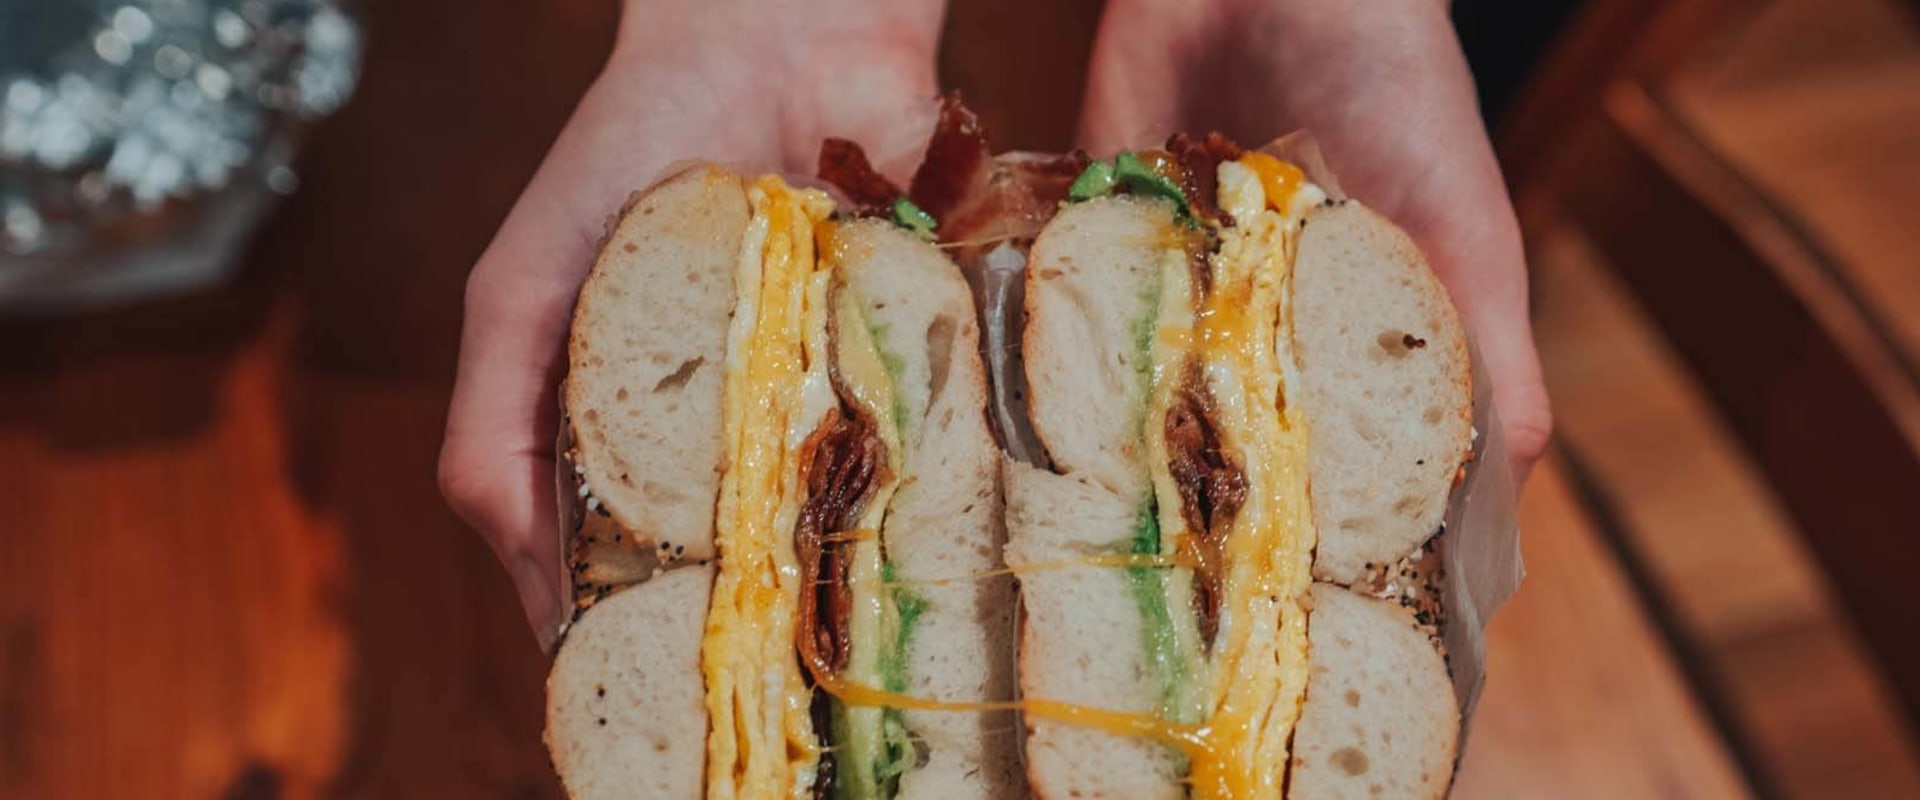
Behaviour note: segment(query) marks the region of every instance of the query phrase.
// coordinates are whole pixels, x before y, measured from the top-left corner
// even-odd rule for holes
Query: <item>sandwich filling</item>
[[[1175,139],[1187,152],[1128,154],[1089,169],[1075,188],[1076,197],[1093,197],[1117,189],[1174,200],[1178,221],[1160,236],[1164,248],[1157,300],[1139,326],[1138,345],[1146,354],[1148,406],[1142,423],[1154,493],[1145,503],[1132,555],[1159,558],[1158,563],[1126,567],[1140,609],[1147,660],[1162,690],[1159,716],[1182,734],[1163,738],[1185,757],[1191,796],[1202,798],[1280,798],[1284,791],[1291,734],[1303,703],[1308,675],[1307,610],[1304,605],[1316,539],[1307,474],[1307,425],[1297,406],[1287,403],[1288,385],[1298,385],[1291,341],[1291,270],[1302,215],[1325,198],[1295,167],[1263,153],[1223,152],[1219,141],[1198,145]],[[1194,172],[1211,171],[1202,193]]]
[[[736,305],[728,346],[723,435],[726,457],[716,518],[717,573],[701,651],[708,715],[707,788],[709,798],[890,798],[920,756],[900,710],[984,711],[1016,708],[1031,717],[1153,738],[1184,756],[1192,797],[1280,798],[1307,680],[1307,592],[1315,539],[1307,478],[1307,424],[1286,395],[1297,379],[1292,353],[1291,270],[1302,215],[1323,198],[1290,164],[1211,141],[1183,152],[1134,154],[1090,167],[1071,193],[1081,199],[1119,190],[1174,200],[1181,220],[1161,233],[1161,277],[1152,310],[1135,328],[1136,344],[1149,356],[1142,430],[1153,486],[1127,551],[1105,559],[1126,572],[1143,621],[1141,635],[1160,695],[1157,715],[1135,715],[1037,699],[957,703],[906,696],[905,654],[925,603],[895,579],[880,532],[902,476],[901,411],[890,370],[837,266],[832,202],[818,190],[794,190],[772,175],[750,182],[751,217],[736,270]],[[905,228],[932,226],[910,202],[888,209]]]
[[[851,705],[814,689],[823,676],[870,686],[904,685],[904,653],[922,602],[892,582],[880,532],[889,500],[901,481],[899,418],[892,380],[850,289],[845,288],[832,245],[832,202],[818,190],[795,190],[769,175],[748,186],[752,215],[737,266],[735,315],[729,335],[723,435],[727,456],[716,517],[718,568],[701,651],[708,715],[707,784],[709,798],[889,798],[916,755],[897,708]]]

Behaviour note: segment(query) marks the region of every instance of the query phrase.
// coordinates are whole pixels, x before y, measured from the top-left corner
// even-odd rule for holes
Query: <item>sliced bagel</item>
[[[1090,477],[1061,475],[1009,459],[1004,466],[1009,540],[1006,563],[1020,575],[1024,617],[1021,634],[1020,673],[1022,696],[1141,716],[1157,714],[1163,694],[1142,635],[1150,623],[1143,612],[1136,577],[1125,570],[1085,561],[1089,555],[1124,552],[1141,519],[1146,496],[1123,496]],[[1124,732],[1029,715],[1026,720],[1028,777],[1035,797],[1049,799],[1175,800],[1186,796],[1180,757],[1160,743]]]
[[[1387,565],[1407,556],[1438,530],[1450,491],[1471,446],[1472,386],[1464,332],[1451,301],[1415,245],[1397,226],[1355,200],[1316,209],[1306,217],[1294,270],[1294,341],[1303,383],[1300,399],[1311,421],[1311,471],[1315,522],[1320,534],[1314,565],[1315,578],[1347,585],[1363,577],[1371,565]]]
[[[1446,665],[1435,642],[1404,607],[1325,583],[1310,589],[1311,677],[1294,739],[1289,797],[1298,800],[1426,799],[1443,797],[1451,778],[1460,719]],[[1046,571],[1041,580],[1023,579],[1027,625],[1022,652],[1022,686],[1024,695],[1137,714],[1154,714],[1159,690],[1148,678],[1152,671],[1141,637],[1125,635],[1142,627],[1137,601],[1124,571],[1093,565]],[[1085,726],[1031,719],[1027,755],[1035,796],[1046,798],[1177,798],[1186,796],[1177,754],[1147,739]],[[1010,462],[1006,480],[1009,527],[1017,537],[1009,546],[1008,564],[1016,569],[1052,563],[1112,547],[1114,531],[1123,531],[1138,518],[1138,509],[1089,482]]]
[[[707,722],[703,706],[704,688],[698,662],[713,574],[711,567],[700,565],[671,571],[649,582],[612,593],[582,616],[558,649],[548,679],[546,744],[569,796],[582,800],[646,797],[664,800],[699,800],[703,795],[703,769]]]
[[[1013,696],[1015,587],[1011,576],[997,575],[1004,543],[997,452],[988,424],[986,375],[978,353],[980,332],[969,288],[955,267],[940,251],[892,224],[872,219],[843,224],[836,234],[848,288],[856,293],[875,342],[894,377],[906,477],[890,502],[881,535],[900,580],[925,602],[906,653],[906,695],[950,701],[995,701]],[[899,798],[1013,798],[1023,796],[1013,712],[963,713],[905,710],[907,728],[925,744],[925,762],[901,778]]]
[[[1150,490],[1138,433],[1146,402],[1149,368],[1141,338],[1152,336],[1159,296],[1164,234],[1173,227],[1173,208],[1169,203],[1115,195],[1066,206],[1045,227],[1030,251],[1025,299],[1028,317],[1023,338],[1032,422],[1057,472],[1086,475],[1119,494],[1144,494]]]
[[[1399,606],[1313,580],[1365,585],[1388,569],[1409,571],[1436,528],[1471,441],[1471,390],[1464,333],[1444,291],[1406,235],[1357,201],[1329,202],[1269,155],[1218,161],[1218,217],[1175,215],[1170,182],[1140,175],[1143,157],[1113,167],[1135,194],[1098,197],[1065,207],[1039,236],[1031,254],[1024,345],[1033,426],[1053,470],[1008,467],[1009,565],[1019,573],[1025,613],[1020,677],[1026,699],[1088,706],[1104,725],[1063,724],[1029,709],[1028,762],[1032,787],[1040,797],[1275,796],[1290,780],[1295,798],[1345,797],[1379,788],[1381,797],[1438,797],[1445,793],[1460,723],[1447,668],[1429,626]],[[1357,770],[1356,754],[1393,761]],[[1350,695],[1368,701],[1357,717],[1345,703]]]
[[[1020,671],[1022,696],[1140,715],[1157,714],[1162,691],[1142,638],[1149,625],[1130,572],[1089,560],[1127,552],[1153,499],[1140,429],[1146,409],[1151,363],[1140,336],[1154,326],[1160,291],[1162,233],[1175,224],[1171,204],[1118,195],[1065,206],[1043,230],[1030,251],[1026,291],[1027,317],[1023,343],[1033,427],[1055,471],[1010,462],[1006,467],[1008,565],[1019,575],[1023,610]],[[1035,795],[1044,798],[1175,798],[1184,796],[1178,756],[1156,742],[1122,733],[1028,716],[1027,771]]]
[[[644,579],[661,564],[712,558],[714,509],[721,472],[721,407],[728,326],[734,304],[735,264],[749,217],[747,197],[739,176],[711,164],[689,167],[634,195],[613,222],[576,303],[568,344],[568,371],[562,390],[565,446],[561,453],[562,502],[573,506],[569,559],[577,600],[584,604],[618,586]]]
[[[1312,677],[1294,739],[1289,797],[1295,800],[1371,800],[1378,798],[1433,800],[1444,797],[1452,775],[1460,717],[1445,662],[1433,641],[1402,606],[1320,583],[1311,590]]]

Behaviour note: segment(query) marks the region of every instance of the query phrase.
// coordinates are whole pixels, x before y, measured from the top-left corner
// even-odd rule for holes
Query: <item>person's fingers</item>
[[[1170,4],[1162,0],[1114,0],[1104,10],[1091,54],[1079,128],[1080,145],[1097,156],[1158,141],[1178,129],[1187,113],[1188,83],[1202,71],[1196,63],[1214,22],[1210,4]]]
[[[1299,3],[1236,7],[1219,3],[1196,6],[1163,0],[1115,0],[1108,8],[1096,43],[1082,122],[1082,144],[1097,153],[1140,146],[1178,130],[1222,130],[1252,145],[1300,128],[1313,133],[1344,189],[1401,224],[1420,244],[1475,337],[1502,421],[1508,461],[1522,480],[1547,443],[1552,421],[1530,328],[1525,260],[1519,230],[1478,111],[1471,77],[1442,4],[1422,1],[1363,3],[1336,14],[1317,13]]]
[[[1144,40],[1132,33],[1134,18],[1109,12],[1102,19],[1091,55],[1079,127],[1079,143],[1096,157],[1161,139],[1174,125],[1179,115],[1180,73],[1168,63],[1170,48],[1147,46],[1155,40]]]
[[[468,278],[459,366],[440,461],[441,486],[451,507],[489,542],[516,583],[529,621],[544,643],[557,631],[565,590],[553,473],[558,381],[564,366],[564,344],[572,307],[609,213],[678,158],[702,157],[727,160],[746,168],[782,168],[809,171],[821,135],[847,135],[870,143],[880,164],[908,171],[935,113],[931,55],[922,53],[922,68],[874,69],[865,77],[818,81],[830,94],[799,99],[772,92],[767,77],[745,62],[717,65],[615,60],[585,98]],[[844,52],[831,63],[855,60]]]
[[[1532,468],[1544,454],[1551,439],[1553,424],[1550,401],[1540,373],[1540,364],[1531,337],[1523,338],[1518,334],[1530,333],[1530,327],[1513,326],[1517,329],[1510,335],[1487,334],[1488,344],[1483,344],[1481,350],[1490,373],[1506,376],[1494,381],[1495,406],[1499,411],[1509,464],[1516,486],[1524,484]],[[1512,322],[1493,320],[1483,324],[1482,329],[1495,330]]]
[[[938,118],[939,100],[931,60],[926,61],[924,70],[871,70],[824,81],[820,89],[822,97],[811,123],[804,128],[812,133],[790,137],[786,160],[790,170],[812,174],[816,166],[821,139],[829,136],[849,139],[862,145],[874,167],[901,185],[905,185],[922,159],[927,141]]]
[[[449,440],[440,463],[440,482],[443,493],[462,520],[482,533],[513,581],[525,615],[543,649],[550,646],[559,626],[563,603],[559,544],[554,535],[553,457],[548,454],[533,453],[503,457],[485,447]]]
[[[543,640],[554,627],[559,607],[560,560],[553,492],[553,443],[557,413],[552,392],[574,290],[590,256],[590,244],[559,208],[530,188],[468,278],[460,358],[440,462],[441,486],[451,506],[491,544],[514,580],[530,623]]]
[[[690,150],[676,156],[719,158],[750,169],[812,175],[823,137],[847,138],[863,145],[875,167],[897,180],[912,174],[937,114],[938,86],[935,57],[945,0],[823,0],[803,7],[736,2],[702,2],[679,24],[635,13],[625,16],[620,41],[608,70],[628,88],[620,96],[628,120],[646,122],[648,128],[673,127]]]
[[[1335,47],[1321,57],[1354,63],[1345,81],[1330,82],[1340,94],[1304,92],[1290,114],[1300,124],[1322,133],[1320,141],[1331,168],[1353,194],[1399,222],[1421,246],[1476,340],[1503,428],[1507,458],[1517,483],[1523,481],[1547,445],[1551,429],[1551,413],[1532,334],[1525,252],[1520,230],[1478,108],[1470,72],[1443,13],[1436,8],[1425,21],[1414,15],[1397,16],[1398,30],[1381,25],[1372,29],[1396,55],[1371,58]]]
[[[544,643],[556,629],[562,604],[562,570],[553,478],[557,406],[556,386],[562,363],[565,335],[575,295],[588,268],[605,214],[617,207],[623,191],[662,166],[624,138],[633,130],[607,121],[618,105],[598,87],[585,99],[468,277],[459,361],[439,467],[442,490],[451,507],[489,542],[512,576],[533,629]]]
[[[1424,204],[1400,215],[1450,293],[1478,347],[1482,365],[1492,383],[1494,400],[1505,439],[1505,454],[1517,485],[1523,483],[1534,462],[1543,454],[1551,432],[1551,413],[1535,348],[1528,305],[1527,272],[1519,232],[1504,192],[1495,178],[1477,188],[1463,185],[1450,204]],[[1477,157],[1463,153],[1462,158],[1471,161]],[[1492,155],[1488,153],[1483,156],[1490,166]]]

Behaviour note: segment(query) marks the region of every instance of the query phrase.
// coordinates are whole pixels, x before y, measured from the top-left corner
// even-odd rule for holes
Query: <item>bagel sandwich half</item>
[[[966,282],[948,259],[906,223],[837,213],[826,193],[704,164],[687,167],[636,195],[614,222],[575,306],[562,399],[561,476],[575,609],[549,674],[546,740],[557,772],[574,798],[991,798],[1024,796],[1012,712],[983,703],[1013,694],[1013,587],[999,569],[1005,533],[976,316]],[[976,705],[934,709],[909,698],[939,698]]]
[[[1440,798],[1450,783],[1461,720],[1440,641],[1441,609],[1432,541],[1473,444],[1470,366],[1464,332],[1443,288],[1405,233],[1357,200],[1332,199],[1297,166],[1265,152],[1247,152],[1217,134],[1201,141],[1177,135],[1162,149],[1132,152],[1089,165],[1032,246],[1025,277],[1023,350],[1029,421],[1044,457],[1005,463],[1010,567],[1018,575],[1024,612],[1019,654],[1021,693],[1063,706],[1026,714],[1026,765],[1034,796],[1044,798]]]

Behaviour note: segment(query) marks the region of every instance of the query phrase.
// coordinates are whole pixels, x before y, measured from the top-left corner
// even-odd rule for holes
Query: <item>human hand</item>
[[[1108,4],[1094,50],[1080,137],[1095,154],[1156,141],[1175,131],[1220,130],[1252,144],[1301,127],[1312,132],[1343,188],[1403,226],[1422,247],[1476,339],[1505,431],[1506,454],[1516,480],[1522,481],[1547,444],[1553,422],[1529,325],[1526,261],[1515,216],[1476,106],[1474,87],[1442,0],[1114,0]]]
[[[674,161],[696,157],[809,175],[822,138],[835,135],[864,143],[878,168],[899,180],[911,171],[934,120],[936,87],[934,57],[942,11],[941,0],[821,0],[801,8],[736,0],[628,0],[614,52],[468,278],[459,363],[439,465],[441,488],[454,511],[483,535],[511,574],[532,627],[543,639],[556,630],[563,590],[554,478],[558,388],[571,309],[609,214]]]

